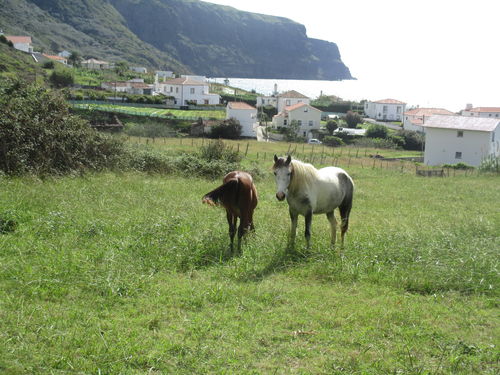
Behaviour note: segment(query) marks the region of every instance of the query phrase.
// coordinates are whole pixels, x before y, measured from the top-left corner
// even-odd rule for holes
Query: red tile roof
[[[229,102],[228,105],[230,109],[234,109],[249,110],[255,110],[256,108],[244,102]]]
[[[285,98],[304,98],[309,99],[308,97],[294,90],[290,90],[290,91],[285,92],[278,95],[278,97]]]
[[[302,107],[305,106],[314,110],[319,111],[317,108],[313,107],[306,103],[300,102],[302,103],[299,103],[286,107],[285,108],[286,111],[292,111]]]
[[[465,111],[469,112],[500,112],[500,107],[476,107]]]
[[[53,55],[41,54],[45,57],[49,59],[58,61],[65,62],[67,61],[67,59],[63,57],[55,55]]]
[[[161,84],[181,85],[189,85],[193,86],[197,85],[200,86],[205,86],[208,84],[207,83],[190,78],[186,77],[183,77],[179,78],[171,79],[164,81],[166,82],[161,82]]]
[[[422,116],[439,115],[437,114],[446,115],[454,115],[456,114],[452,112],[442,108],[415,108],[410,110],[409,110],[404,113],[405,115],[416,116]]]
[[[385,104],[406,104],[406,103],[393,99],[382,99],[384,100],[379,100],[374,102],[374,103]]]
[[[13,43],[27,43],[31,44],[32,42],[31,37],[29,36],[5,36],[7,40],[11,41]]]

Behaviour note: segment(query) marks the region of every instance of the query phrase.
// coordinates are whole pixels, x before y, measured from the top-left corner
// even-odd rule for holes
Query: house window
[[[285,118],[283,121],[283,125],[286,126],[287,125],[287,121]]]
[[[309,126],[313,126],[313,121],[311,120],[309,120]]]
[[[177,86],[176,88],[176,93],[180,92],[179,91],[179,88]]]
[[[170,86],[170,92],[173,92],[173,86]]]
[[[383,113],[387,113],[388,109],[388,107],[387,106],[383,106]]]
[[[463,137],[463,131],[459,130],[458,132],[457,130],[457,137]]]
[[[290,100],[286,100],[286,106],[290,106],[291,103]]]
[[[302,120],[298,120],[297,122],[299,127],[303,126],[302,125]]]
[[[190,88],[190,94],[195,94],[195,88]]]
[[[305,107],[304,110],[304,112],[308,112],[308,107]]]
[[[462,152],[456,152],[455,155],[455,159],[462,159]]]
[[[397,108],[397,114],[400,114],[401,112],[401,108],[399,105]]]

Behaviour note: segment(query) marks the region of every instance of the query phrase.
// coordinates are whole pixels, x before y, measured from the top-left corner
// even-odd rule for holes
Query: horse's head
[[[290,154],[286,159],[282,157],[278,157],[274,154],[274,161],[273,170],[275,177],[277,188],[276,198],[280,201],[284,200],[287,194],[293,171],[291,163],[291,158]]]

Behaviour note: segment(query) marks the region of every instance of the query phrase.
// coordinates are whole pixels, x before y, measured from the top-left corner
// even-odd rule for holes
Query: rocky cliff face
[[[26,33],[33,36],[35,47],[39,44],[51,50],[60,49],[77,50],[85,55],[117,61],[125,60],[132,64],[140,64],[152,67],[211,76],[253,78],[311,79],[337,80],[352,79],[349,70],[341,60],[339,51],[335,43],[308,38],[304,26],[288,19],[240,11],[233,8],[194,0],[5,0],[5,6],[0,11],[0,21],[8,33]],[[19,7],[23,7],[30,13],[24,20],[20,19]],[[58,29],[65,29],[63,34]]]

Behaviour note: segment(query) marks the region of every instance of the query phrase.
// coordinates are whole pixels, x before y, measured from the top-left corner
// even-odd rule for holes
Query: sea
[[[406,82],[402,80],[390,84],[365,80],[344,80],[340,81],[306,80],[262,79],[238,78],[208,78],[209,82],[224,84],[228,79],[228,85],[249,91],[253,90],[259,94],[271,95],[277,86],[277,92],[284,92],[290,90],[294,90],[313,99],[317,98],[321,95],[334,95],[345,100],[355,101],[368,100],[373,101],[391,98],[405,102],[407,108],[418,107],[446,108],[451,111],[457,112],[465,108],[466,104],[470,103],[476,106],[500,106],[500,102],[493,102],[489,99],[498,99],[498,93],[493,94],[484,90],[459,90],[455,87],[449,87],[445,85],[431,85],[425,82],[421,84]]]

